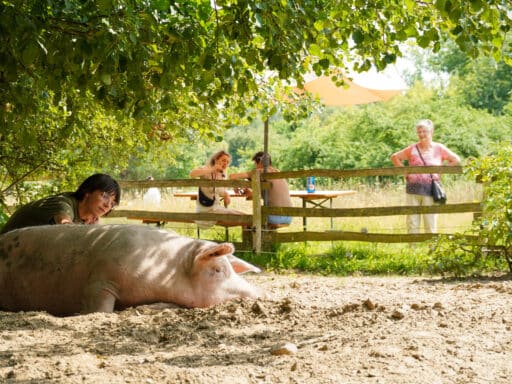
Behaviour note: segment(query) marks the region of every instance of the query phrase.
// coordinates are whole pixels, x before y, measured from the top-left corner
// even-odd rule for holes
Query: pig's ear
[[[227,256],[230,263],[234,271],[238,274],[242,274],[247,272],[251,272],[260,273],[261,271],[259,268],[249,263],[230,254],[230,255]]]
[[[207,262],[213,257],[218,257],[230,255],[234,252],[234,246],[230,243],[223,243],[218,245],[212,242],[208,242],[206,246],[203,247],[199,255],[197,255],[195,259],[197,263],[200,261]]]
[[[247,262],[232,255],[234,251],[234,246],[230,243],[223,243],[218,245],[211,247],[207,249],[199,255],[197,256],[196,261],[200,261],[201,260],[206,261],[213,257],[217,257],[226,256],[232,267],[234,271],[238,274],[249,272],[254,272],[258,273],[262,271],[255,266]]]

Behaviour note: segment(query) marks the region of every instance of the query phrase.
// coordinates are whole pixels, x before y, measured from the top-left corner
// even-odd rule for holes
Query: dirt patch
[[[265,274],[247,278],[268,292],[270,299],[254,301],[236,301],[206,309],[137,307],[113,314],[96,314],[59,318],[40,312],[14,313],[0,312],[0,382],[19,383],[305,383],[510,383],[512,375],[512,280],[499,278],[458,282],[416,278],[285,276]]]

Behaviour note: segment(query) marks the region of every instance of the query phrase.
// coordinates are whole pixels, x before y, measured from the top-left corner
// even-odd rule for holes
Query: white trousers
[[[407,216],[407,226],[408,232],[413,234],[420,233],[421,215],[423,218],[424,229],[426,233],[437,233],[437,214],[413,214]],[[406,193],[406,204],[412,206],[430,206],[434,205],[433,196],[427,196],[414,194],[410,194]]]

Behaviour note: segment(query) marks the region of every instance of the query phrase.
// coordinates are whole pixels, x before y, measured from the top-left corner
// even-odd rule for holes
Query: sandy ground
[[[460,281],[395,277],[351,277],[287,276],[263,274],[248,276],[250,281],[266,290],[271,298],[255,301],[236,301],[206,309],[198,309],[138,307],[111,314],[96,314],[59,318],[40,312],[14,313],[0,312],[0,382],[5,383],[430,383],[510,383],[512,379],[512,280],[508,278],[492,278]]]

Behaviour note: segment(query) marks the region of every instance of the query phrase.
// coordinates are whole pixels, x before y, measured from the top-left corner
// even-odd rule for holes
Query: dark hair
[[[208,164],[212,166],[216,163],[214,162],[220,158],[220,157],[225,156],[229,157],[229,159],[231,159],[231,155],[225,151],[224,150],[220,150],[212,155],[209,160]]]
[[[121,195],[119,184],[111,176],[104,174],[99,173],[88,177],[82,183],[78,188],[73,194],[73,195],[78,201],[82,201],[84,198],[86,193],[92,193],[97,190],[111,194],[113,193],[115,196],[115,202],[118,206],[120,202],[120,193]]]
[[[252,157],[252,161],[254,161],[258,164],[261,163],[265,154],[263,151],[259,151]],[[268,161],[268,165],[272,165],[272,162],[270,154],[267,153]]]

